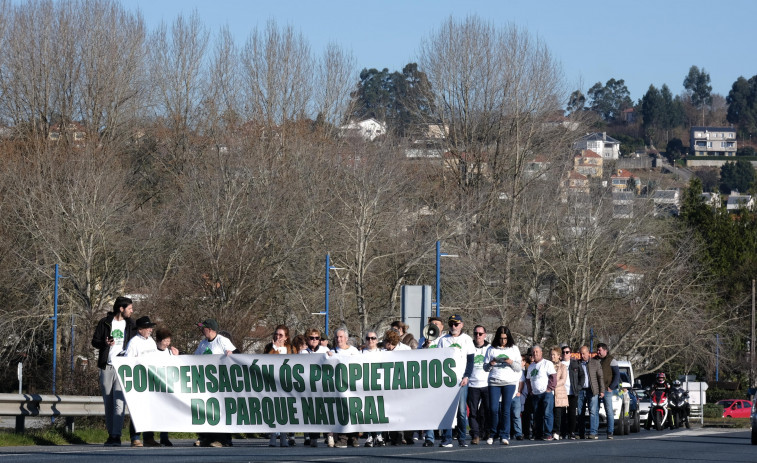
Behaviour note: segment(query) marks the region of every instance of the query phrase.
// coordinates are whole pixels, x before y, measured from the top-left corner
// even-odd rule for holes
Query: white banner
[[[386,352],[337,358],[321,354],[299,355],[199,355],[130,357],[117,357],[114,363],[136,431],[201,432],[345,432],[451,428],[456,411],[458,394],[466,360],[458,348]]]

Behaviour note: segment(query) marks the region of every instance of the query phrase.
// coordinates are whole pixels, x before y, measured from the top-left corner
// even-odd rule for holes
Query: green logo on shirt
[[[124,332],[119,329],[113,329],[111,332],[111,336],[115,339],[124,339]]]
[[[474,363],[477,364],[482,364],[484,360],[484,356],[482,355],[478,355],[474,356]]]
[[[206,347],[205,352],[204,350],[203,355],[211,354],[212,356],[212,350],[208,347]]]
[[[531,376],[532,378],[538,375],[539,371],[538,369],[533,369],[531,373]]]
[[[450,347],[455,347],[460,349],[463,347],[460,344],[454,343],[449,346]]]

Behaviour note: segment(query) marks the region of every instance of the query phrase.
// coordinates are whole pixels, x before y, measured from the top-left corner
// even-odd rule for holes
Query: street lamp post
[[[56,395],[56,381],[57,359],[57,342],[58,320],[58,300],[59,270],[59,265],[55,263],[54,286],[54,313],[52,317],[54,334],[53,345],[53,358],[52,381],[52,394]]]
[[[436,308],[436,317],[440,317],[440,299],[441,291],[440,287],[441,265],[441,257],[457,257],[459,255],[442,253],[441,250],[440,242],[438,239],[436,242],[436,276],[435,285],[436,298],[434,304]]]

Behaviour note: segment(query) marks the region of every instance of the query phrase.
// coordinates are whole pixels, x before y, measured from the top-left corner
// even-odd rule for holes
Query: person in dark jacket
[[[125,400],[123,392],[117,380],[116,371],[112,364],[112,359],[122,353],[128,343],[137,333],[136,325],[130,317],[133,313],[132,299],[120,295],[115,300],[112,311],[98,322],[91,343],[98,351],[99,384],[104,403],[106,426],[109,436],[104,445],[109,446],[120,446],[125,412]],[[141,446],[142,442],[137,439],[132,441],[132,446]]]
[[[563,415],[563,422],[561,428],[561,432],[562,438],[576,439],[576,423],[578,396],[585,381],[584,371],[577,360],[571,357],[571,348],[565,344],[562,348],[563,362],[568,367],[568,399],[569,403],[568,408],[568,413]]]

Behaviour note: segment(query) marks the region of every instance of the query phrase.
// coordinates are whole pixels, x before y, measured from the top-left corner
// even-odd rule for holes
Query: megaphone
[[[440,330],[436,324],[430,323],[425,326],[422,331],[423,335],[428,341],[432,341],[439,337],[440,333]]]

